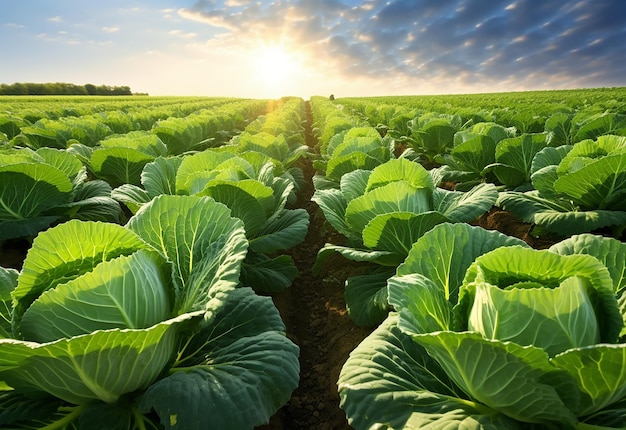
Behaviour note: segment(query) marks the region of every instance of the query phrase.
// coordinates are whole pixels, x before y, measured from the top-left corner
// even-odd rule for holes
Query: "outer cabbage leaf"
[[[483,135],[486,135],[490,137],[497,143],[506,138],[516,137],[517,130],[513,127],[505,127],[499,124],[492,122],[481,122],[474,125],[471,129],[472,132]]]
[[[331,158],[328,162],[326,168],[326,176],[338,182],[344,174],[360,169],[367,170],[371,170],[390,159],[389,150],[385,148],[380,148],[375,154],[368,154],[358,151],[352,152],[346,155]]]
[[[449,152],[453,144],[454,135],[458,128],[453,122],[452,118],[434,118],[432,119],[427,119],[428,123],[419,122],[414,125],[411,134],[412,139],[408,140],[410,144],[415,151],[426,156],[429,160],[436,155]],[[420,117],[421,121],[424,117]]]
[[[433,210],[437,211],[453,222],[469,222],[474,220],[484,213],[489,211],[498,199],[498,192],[494,184],[482,183],[477,185],[467,192],[451,191],[439,188],[433,191]]]
[[[551,363],[558,368],[566,370],[576,381],[578,388],[583,395],[577,413],[580,417],[590,415],[607,407],[626,397],[626,374],[624,370],[626,366],[626,344],[617,345],[597,345],[565,351],[552,359]]]
[[[346,308],[351,319],[354,323],[360,326],[375,326],[384,320],[390,308],[387,298],[387,280],[393,273],[390,269],[384,270],[362,275],[353,276],[347,279],[345,285],[345,294]]]
[[[11,329],[11,316],[13,307],[11,303],[12,299],[11,294],[13,290],[17,287],[18,271],[14,269],[6,268],[0,266],[0,338],[5,337],[10,337]]]
[[[566,236],[588,232],[610,226],[620,226],[626,224],[626,211],[604,210],[595,210],[583,211],[576,208],[569,202],[561,199],[557,200],[545,198],[535,192],[520,193],[516,192],[502,192],[498,198],[496,205],[515,214],[525,222],[533,223],[545,230]]]
[[[591,234],[583,234],[573,236],[551,246],[549,250],[561,255],[588,254],[600,260],[608,270],[613,281],[614,289],[615,294],[619,296],[626,288],[626,243],[613,238],[609,238]]]
[[[178,168],[184,159],[181,157],[157,157],[154,161],[147,163],[144,167],[141,173],[141,182],[143,188],[130,184],[124,184],[112,190],[111,196],[118,201],[126,205],[130,211],[134,214],[138,211],[140,207],[147,203],[153,198],[160,195],[176,195],[176,177]]]
[[[519,239],[505,235],[496,231],[490,231],[463,223],[455,224],[446,223],[435,227],[419,239],[414,244],[403,264],[397,268],[397,275],[400,276],[418,273],[435,282],[444,294],[445,298],[453,304],[457,304],[458,296],[458,290],[463,281],[466,271],[477,257],[502,246],[529,246]]]
[[[179,155],[202,145],[205,137],[205,133],[201,121],[207,120],[198,115],[190,115],[184,118],[172,117],[165,120],[159,121],[152,127],[152,132],[157,135],[162,142],[167,146],[169,154]]]
[[[10,428],[11,424],[14,428],[18,428],[16,423],[24,424],[29,421],[35,422],[40,426],[48,418],[56,412],[58,408],[65,406],[62,400],[49,397],[45,397],[38,399],[33,399],[20,393],[15,392],[14,390],[6,391],[0,390],[0,425],[4,428]]]
[[[211,181],[201,193],[201,195],[207,195],[230,208],[232,215],[242,220],[246,230],[246,235],[250,238],[256,237],[267,220],[268,215],[272,213],[274,198],[272,189],[255,180],[242,180],[237,182],[217,181]]]
[[[146,164],[141,174],[141,183],[152,198],[162,194],[173,195],[177,194],[176,182],[177,172],[183,160],[183,157],[172,157],[168,158],[158,157],[152,162]]]
[[[60,217],[55,215],[51,216],[38,216],[27,219],[0,220],[0,242],[10,239],[21,237],[33,237],[50,226],[59,221]]]
[[[329,244],[325,244],[319,251],[313,269],[313,273],[318,273],[326,263],[331,256],[338,254],[349,260],[360,262],[370,262],[385,266],[397,266],[398,255],[387,251],[378,251],[374,250],[360,249]]]
[[[142,170],[146,164],[154,160],[154,156],[145,153],[136,149],[123,147],[108,147],[96,149],[91,156],[91,167],[96,176],[107,181],[113,186],[118,186],[124,184],[130,184],[139,185],[140,183]]]
[[[111,197],[112,190],[109,184],[101,180],[91,180],[76,185],[73,191],[73,201],[63,207],[65,213],[74,219],[78,219],[86,221],[99,221],[116,223],[120,223],[122,218],[122,210],[118,202]]]
[[[250,151],[256,151],[271,157],[281,162],[282,162],[286,159],[290,152],[289,146],[283,134],[275,135],[265,132],[259,132],[254,134],[248,133],[242,133],[236,141],[237,149],[239,152]]]
[[[172,374],[152,385],[142,397],[140,408],[145,413],[155,410],[160,417],[161,423],[166,429],[185,428],[206,428],[235,429],[250,428],[268,422],[271,415],[286,402],[297,385],[299,376],[298,347],[285,337],[283,323],[270,298],[256,296],[249,288],[239,288],[209,303],[206,325],[190,339],[187,350],[195,352],[175,364]]]
[[[170,318],[171,306],[168,288],[169,271],[159,254],[145,250],[140,250],[128,256],[123,256],[98,264],[94,270],[44,293],[35,300],[25,313],[20,326],[24,337],[29,340],[39,342],[49,342],[65,337],[77,336],[100,330],[119,328],[139,329],[148,327]]]
[[[346,202],[346,204],[353,199],[362,195],[366,192],[369,178],[373,172],[369,170],[355,170],[342,176],[340,183],[340,190]]]
[[[408,212],[397,212],[382,214],[375,217],[367,224],[362,233],[364,245],[369,248],[392,252],[398,254],[398,265],[402,262],[415,242],[423,235],[437,225],[450,220],[439,212],[433,211],[428,211],[419,214]]]
[[[456,163],[466,171],[474,173],[474,177],[483,177],[485,167],[495,162],[495,154],[496,142],[490,136],[484,135],[474,135],[472,138],[456,145],[452,149],[450,153]]]
[[[277,216],[270,219],[266,223],[255,238],[249,238],[249,246],[251,251],[259,253],[270,254],[280,251],[289,249],[299,244],[304,240],[308,230],[309,222],[309,216],[307,211],[301,207],[297,209],[284,209],[278,212]]]
[[[373,189],[362,196],[356,198],[349,202],[346,208],[346,213],[345,220],[354,232],[362,232],[368,223],[378,215],[387,213],[400,212],[405,212],[422,213],[432,210],[432,190],[424,188],[416,189],[408,183],[404,181],[398,181]]]
[[[616,155],[610,155],[603,157],[588,165],[576,171],[560,177],[554,182],[554,188],[556,192],[569,196],[577,204],[584,208],[591,209],[607,209],[621,211],[626,211],[626,153]]]
[[[24,262],[18,281],[18,285],[12,294],[15,308],[14,322],[19,321],[25,309],[43,292],[60,284],[71,280],[93,269],[99,262],[103,262],[122,255],[129,255],[141,248],[147,248],[146,244],[135,234],[122,226],[97,222],[87,222],[76,220],[70,220],[38,235],[33,242],[32,246]]]
[[[134,214],[138,211],[141,206],[149,202],[152,198],[147,191],[140,187],[129,184],[125,184],[116,188],[111,191],[111,197],[117,201],[123,204]]]
[[[244,285],[252,287],[256,292],[269,294],[281,292],[292,284],[299,272],[291,256],[287,255],[279,255],[271,258],[264,254],[253,253],[249,252],[244,261],[241,270],[240,282]]]
[[[41,157],[44,162],[55,167],[63,172],[72,180],[77,176],[82,169],[84,169],[83,165],[77,156],[65,150],[58,150],[58,149],[42,147],[36,151],[37,155]]]
[[[340,233],[348,239],[352,241],[361,241],[361,236],[352,230],[345,220],[345,213],[347,205],[347,202],[341,190],[331,189],[316,190],[311,199],[319,206],[323,213],[326,220],[336,231]]]
[[[553,187],[554,183],[558,178],[557,165],[549,165],[534,172],[531,176],[531,181],[534,188],[536,190],[545,198],[549,197],[553,199],[559,199],[559,195],[555,192]],[[555,149],[553,148],[545,148],[548,149]]]
[[[392,159],[383,164],[373,169],[367,180],[366,192],[394,182],[403,181],[417,189],[424,188],[432,190],[436,187],[429,172],[421,164],[402,158],[400,159]]]
[[[175,185],[177,194],[194,194],[202,190],[210,180],[215,178],[217,166],[237,155],[231,153],[211,151],[207,150],[191,155],[185,156],[180,164],[177,171]]]
[[[558,173],[562,175],[573,172],[599,159],[608,155],[610,151],[602,145],[602,140],[598,139],[597,141],[590,139],[585,139],[574,144],[558,165]]]
[[[379,150],[382,146],[382,140],[379,134],[377,132],[375,135],[365,136],[356,136],[350,137],[347,133],[340,143],[333,147],[334,140],[332,140],[328,148],[328,154],[333,158],[337,158],[348,155],[355,152],[360,152],[368,154]]]
[[[18,220],[27,225],[30,218],[35,218],[44,214],[46,210],[69,202],[71,198],[72,183],[65,173],[53,166],[42,163],[21,163],[9,165],[0,166],[0,222],[14,221]],[[15,237],[15,233],[3,228],[0,232],[0,240]],[[48,218],[49,223],[53,222],[57,217]]]
[[[579,402],[579,394],[573,379],[567,372],[557,369],[550,365],[547,355],[542,349],[530,346],[522,347],[514,343],[486,340],[478,333],[446,331],[416,335],[412,338],[425,348],[429,355],[439,363],[449,377],[476,401],[521,422],[545,424],[567,424],[573,427],[577,421],[574,412],[570,408]]]
[[[161,195],[142,207],[126,226],[159,251],[166,259],[174,264],[174,279],[177,290],[177,301],[174,307],[180,313],[203,309],[210,298],[210,291],[237,286],[242,262],[246,255],[248,244],[241,220],[230,217],[230,209],[208,197],[190,196],[171,196]]]
[[[548,132],[548,138],[551,146],[568,145],[573,144],[572,127],[572,115],[564,112],[557,112],[550,116],[546,121],[544,125],[545,131]]]
[[[341,370],[338,385],[342,408],[345,412],[349,423],[355,429],[387,428],[392,429],[426,428],[440,430],[454,428],[489,430],[504,429],[521,429],[522,425],[496,411],[469,399],[450,379],[436,361],[431,358],[422,347],[397,328],[398,315],[392,314],[353,351]]]
[[[602,135],[614,134],[615,135],[624,135],[626,131],[626,115],[615,113],[602,113],[597,115],[592,116],[585,121],[576,132],[574,139],[577,142],[586,139],[595,139]]]
[[[542,133],[537,133],[533,134],[526,134],[516,137],[503,139],[496,145],[496,163],[490,166],[501,183],[510,188],[518,186],[530,181],[531,166],[534,156],[542,149],[547,146],[546,141],[546,135]]]
[[[534,175],[538,171],[549,166],[558,166],[561,162],[574,147],[570,145],[563,145],[556,147],[547,147],[538,152],[533,159],[531,166],[531,173]],[[534,178],[530,178],[534,181]]]
[[[43,391],[74,404],[85,404],[97,399],[111,404],[118,400],[123,394],[148,387],[157,377],[165,366],[171,359],[176,347],[176,333],[178,325],[194,316],[193,314],[185,314],[174,319],[168,320],[146,329],[135,330],[125,329],[98,331],[84,335],[41,344],[10,339],[0,339],[0,380],[6,381],[11,387],[22,392],[35,394]]]

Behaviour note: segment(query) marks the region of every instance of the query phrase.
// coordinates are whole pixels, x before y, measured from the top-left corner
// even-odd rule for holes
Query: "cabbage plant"
[[[313,179],[316,189],[337,187],[343,175],[356,170],[370,170],[386,162],[392,158],[392,140],[388,138],[382,138],[376,129],[372,127],[354,127],[336,133],[323,148],[320,159],[314,161],[313,166],[319,173],[315,175]]]
[[[0,242],[8,239],[34,236],[39,232],[57,223],[73,219],[115,222],[121,222],[122,211],[118,202],[111,197],[111,186],[102,180],[89,180],[86,169],[74,155],[66,151],[49,148],[41,148],[36,151],[26,148],[10,148],[0,151]]]
[[[571,237],[547,250],[534,250],[501,233],[461,224],[441,224],[417,241],[406,260],[388,282],[388,297],[395,311],[352,352],[341,372],[338,383],[342,407],[354,429],[385,428],[555,429],[560,428],[597,429],[622,428],[626,418],[626,344],[622,343],[624,334],[624,300],[626,245],[616,240],[588,234]]]
[[[479,183],[486,182],[500,184],[491,167],[496,161],[496,147],[501,140],[515,137],[517,130],[513,127],[506,128],[493,122],[480,122],[467,129],[458,131],[454,135],[454,144],[449,153],[443,153],[436,156],[434,160],[443,165],[439,170],[443,180],[455,182],[455,190],[466,191]]]
[[[20,271],[0,270],[0,335],[0,426],[4,428],[61,428],[120,429],[137,428],[196,429],[200,428],[249,429],[264,423],[289,398],[298,381],[298,347],[286,338],[284,325],[270,298],[257,296],[250,288],[239,287],[239,273],[249,245],[241,221],[230,216],[230,209],[208,197],[186,196],[159,196],[142,208],[126,225],[71,220],[37,235]]]
[[[454,137],[455,133],[466,126],[460,116],[452,114],[440,114],[432,112],[428,112],[412,119],[407,122],[407,126],[409,134],[400,136],[392,132],[394,138],[395,144],[404,144],[409,146],[402,156],[417,160],[422,163],[431,164],[435,161],[436,157],[449,153],[453,145]]]
[[[603,135],[594,140],[588,139],[580,141],[573,145],[545,148],[534,156],[532,161],[531,178],[534,189],[527,192],[503,192],[499,197],[497,205],[516,214],[524,221],[535,224],[538,236],[546,231],[564,236],[588,232],[607,227],[612,228],[616,237],[620,236],[626,224],[626,204],[624,198],[626,191],[626,137],[614,135]]]
[[[346,285],[346,301],[350,315],[360,325],[373,325],[383,320],[389,307],[386,298],[386,281],[405,258],[414,242],[436,225],[445,222],[470,222],[489,210],[496,201],[498,194],[494,185],[483,183],[466,192],[451,191],[435,187],[436,181],[422,165],[404,158],[390,160],[371,170],[356,170],[342,176],[339,189],[317,189],[312,198],[322,210],[329,224],[346,238],[345,245],[327,244],[319,251],[314,270],[320,270],[331,255],[338,254],[352,261],[372,263],[380,268],[368,274],[348,279]]]
[[[113,187],[119,186],[123,184],[140,184],[140,176],[144,166],[158,157],[167,155],[167,147],[155,134],[145,131],[134,131],[121,135],[117,135],[101,140],[99,144],[91,153],[88,165],[95,176],[106,181]]]
[[[303,208],[293,209],[287,208],[287,203],[295,187],[292,175],[274,175],[276,171],[280,172],[281,164],[277,166],[271,158],[256,151],[249,152],[238,155],[225,151],[206,150],[190,155],[172,158],[158,158],[146,165],[141,175],[143,187],[127,184],[116,188],[112,195],[132,210],[136,210],[158,195],[202,195],[209,196],[229,207],[233,215],[243,220],[250,246],[242,274],[242,282],[264,292],[277,292],[290,286],[298,273],[291,256],[279,253],[303,242],[309,223],[308,213]]]

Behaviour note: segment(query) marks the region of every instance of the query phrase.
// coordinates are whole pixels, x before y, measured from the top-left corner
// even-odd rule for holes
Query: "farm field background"
[[[240,295],[269,316],[273,323],[242,335],[251,341],[266,336],[276,342],[256,351],[251,361],[280,349],[283,361],[268,361],[269,379],[226,368],[229,398],[215,413],[232,428],[295,429],[361,429],[374,424],[361,418],[381,406],[376,404],[376,388],[360,409],[353,402],[355,379],[338,391],[337,382],[351,378],[345,361],[364,339],[380,335],[402,306],[387,297],[388,280],[405,274],[413,245],[434,230],[438,233],[454,224],[479,227],[521,240],[532,250],[546,250],[573,236],[589,233],[613,241],[617,264],[624,268],[626,215],[626,87],[461,95],[328,98],[321,96],[268,99],[212,97],[0,97],[0,229],[2,278],[2,338],[46,338],[31,326],[54,320],[55,312],[36,321],[26,311],[44,291],[22,291],[41,264],[43,245],[31,252],[39,234],[90,222],[123,225],[159,252],[152,256],[187,284],[201,271],[211,286],[229,283],[227,294]],[[100,399],[98,390],[79,396],[33,385],[31,369],[10,374],[25,362],[0,363],[0,381],[26,392],[42,391],[61,399],[57,411],[35,419],[50,422],[75,413],[89,418],[87,405]],[[237,220],[225,222],[220,240],[204,244],[232,257],[232,261],[191,248],[187,250],[165,243],[172,236],[199,238],[203,219],[220,210],[214,200],[226,206]],[[171,417],[194,427],[167,407],[153,380],[168,380],[161,373],[118,395],[149,392],[150,407],[144,407],[146,421],[176,428]],[[254,391],[246,401],[265,399],[258,411],[248,407],[237,422],[229,422],[238,413],[237,394]],[[188,298],[182,293],[180,313],[193,321],[209,302],[196,307],[197,297]],[[47,289],[97,269],[94,263],[76,273],[63,273],[64,268],[50,268],[58,278]],[[590,405],[584,414],[567,410],[568,420],[598,426]],[[615,280],[616,309],[625,316],[622,295],[625,279]],[[195,227],[180,234],[186,221],[176,218],[178,201]],[[486,400],[482,400],[505,422],[519,421]],[[222,269],[212,271],[192,262],[206,257]],[[235,298],[216,310],[217,316],[236,308]],[[602,423],[625,417],[617,406]],[[619,332],[605,343],[623,344],[623,331]],[[540,416],[536,428],[548,428],[551,419]],[[625,400],[616,393],[607,404],[621,405]],[[228,346],[218,344],[227,353],[244,356],[247,350],[228,351]],[[157,218],[165,233],[150,231]],[[178,363],[163,363],[175,375]],[[128,257],[150,253],[133,248]],[[280,314],[272,315],[267,296]],[[620,379],[615,393],[626,386]],[[123,325],[101,329],[118,331]],[[205,295],[219,297],[209,288]]]

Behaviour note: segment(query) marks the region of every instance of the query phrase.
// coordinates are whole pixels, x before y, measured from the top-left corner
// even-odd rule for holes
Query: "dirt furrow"
[[[297,205],[306,209],[310,217],[310,225],[304,242],[290,251],[300,272],[299,276],[290,288],[273,298],[287,326],[287,335],[300,346],[301,382],[289,401],[272,419],[269,425],[259,427],[264,430],[289,429],[339,430],[350,429],[343,412],[340,408],[336,384],[341,367],[350,353],[363,338],[369,334],[370,329],[356,327],[345,312],[344,289],[345,279],[358,268],[344,260],[333,260],[317,274],[311,272],[318,250],[328,241],[332,231],[325,223],[324,216],[311,198],[314,191],[312,179],[314,172],[310,160],[306,160],[303,168],[307,182]],[[311,133],[311,117],[307,101],[307,145],[315,147],[315,139]]]

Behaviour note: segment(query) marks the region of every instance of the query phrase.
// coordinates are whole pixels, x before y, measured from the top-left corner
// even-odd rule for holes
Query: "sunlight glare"
[[[289,82],[294,80],[299,72],[300,62],[297,56],[280,46],[266,46],[254,51],[254,73],[258,78],[261,85],[275,89],[283,88],[289,86]]]

